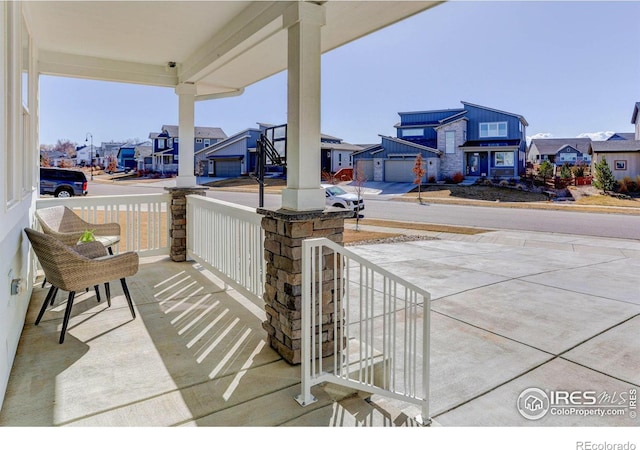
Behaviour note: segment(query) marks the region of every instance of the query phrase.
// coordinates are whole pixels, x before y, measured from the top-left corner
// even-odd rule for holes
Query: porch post
[[[263,215],[262,226],[265,232],[266,281],[264,295],[266,318],[262,325],[267,333],[269,345],[291,364],[300,364],[302,356],[301,348],[302,328],[302,241],[309,238],[326,237],[339,244],[343,243],[344,219],[353,216],[353,212],[343,209],[325,207],[325,193],[321,186],[320,121],[320,92],[321,28],[325,22],[325,7],[307,2],[296,2],[283,13],[283,26],[288,30],[288,111],[287,134],[287,185],[282,194],[282,208],[278,210],[257,209]],[[343,320],[328,313],[317,333],[317,340],[324,349],[324,355],[331,355],[334,347],[333,322]],[[333,276],[334,267],[327,266],[320,269]],[[332,296],[324,295],[324,301]]]
[[[288,110],[287,133],[287,186],[282,193],[282,209],[297,211],[322,211],[325,206],[325,194],[321,187],[320,146],[320,136],[321,32],[321,28],[325,22],[325,7],[305,2],[297,2],[285,11],[283,18],[283,25],[288,31]]]
[[[179,154],[178,175],[176,181],[176,187],[191,187],[196,186],[196,178],[194,174],[194,152],[195,102],[196,88],[195,84],[185,83],[181,83],[174,89],[179,98]]]

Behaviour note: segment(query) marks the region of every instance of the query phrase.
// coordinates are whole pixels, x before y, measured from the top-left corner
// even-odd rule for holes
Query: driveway
[[[640,268],[640,245],[638,241],[528,232],[497,231],[472,236],[429,233],[435,240],[351,247],[360,255],[429,291],[432,295],[431,380],[432,417],[442,426],[638,426],[637,410],[629,402],[640,386],[640,289],[635,275]],[[415,407],[404,407],[399,403],[394,406],[410,417],[418,413]],[[541,401],[538,418],[524,403]],[[378,399],[382,404],[393,405],[393,401]],[[572,400],[565,400],[563,395],[573,395]]]

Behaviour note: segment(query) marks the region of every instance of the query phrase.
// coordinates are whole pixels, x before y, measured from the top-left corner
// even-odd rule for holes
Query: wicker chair
[[[139,259],[136,252],[128,252],[115,255],[108,255],[104,246],[98,242],[92,242],[75,246],[69,246],[53,237],[29,228],[24,229],[44,271],[45,276],[52,287],[44,301],[35,324],[39,323],[48,305],[53,299],[58,290],[69,291],[68,301],[66,308],[59,343],[63,343],[71,312],[76,291],[83,290],[88,286],[95,286],[105,283],[107,300],[110,306],[110,295],[109,282],[116,279],[120,279],[124,294],[127,300],[130,311],[135,320],[136,315],[125,278],[138,273]]]
[[[119,223],[107,223],[103,224],[91,223],[84,220],[69,208],[65,206],[55,206],[36,210],[35,215],[44,233],[55,237],[66,244],[72,246],[76,245],[83,233],[91,229],[99,242],[101,237],[107,236],[114,238],[107,244],[112,244],[119,241],[121,230]],[[111,254],[111,245],[105,245]]]

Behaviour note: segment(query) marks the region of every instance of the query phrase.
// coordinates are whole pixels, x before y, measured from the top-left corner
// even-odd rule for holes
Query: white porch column
[[[193,84],[182,83],[177,86],[175,91],[179,98],[179,154],[178,175],[176,181],[176,187],[192,187],[196,186],[196,178],[194,174],[194,150],[195,104],[196,86]]]
[[[287,186],[282,193],[282,208],[295,211],[310,211],[325,210],[325,193],[321,187],[320,146],[320,131],[321,39],[321,28],[325,22],[325,7],[305,2],[298,2],[285,11],[283,18],[283,26],[288,29],[288,109],[287,132]]]

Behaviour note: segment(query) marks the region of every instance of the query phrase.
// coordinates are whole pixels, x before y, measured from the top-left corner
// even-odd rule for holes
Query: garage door
[[[384,182],[413,182],[415,178],[415,174],[412,171],[414,164],[414,159],[398,160],[391,159],[386,161],[385,162],[385,167]]]
[[[219,177],[237,177],[241,175],[241,160],[215,160],[215,171],[214,176]]]
[[[372,160],[366,160],[362,159],[357,161],[355,167],[355,171],[361,171],[364,175],[364,180],[373,181],[374,179],[374,169],[373,171],[374,166]],[[354,176],[358,176],[355,174],[354,172]]]

